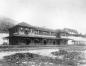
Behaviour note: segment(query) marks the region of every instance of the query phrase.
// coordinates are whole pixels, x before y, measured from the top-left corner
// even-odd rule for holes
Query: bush
[[[64,55],[64,59],[68,59],[73,60],[73,59],[77,60],[77,59],[80,54],[79,52],[69,52],[68,54]]]
[[[40,57],[39,55],[30,53],[17,53],[12,55],[6,56],[3,58],[8,62],[16,63],[17,62],[21,62],[25,60],[29,61],[30,60]]]
[[[64,66],[77,66],[77,65],[76,61],[72,60],[66,60],[63,62]]]
[[[63,55],[69,54],[68,53],[68,52],[64,50],[60,50],[58,51],[57,51],[50,53],[56,56]]]

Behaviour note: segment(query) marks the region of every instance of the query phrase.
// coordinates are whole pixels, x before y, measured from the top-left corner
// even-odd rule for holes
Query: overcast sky
[[[0,16],[3,16],[11,18],[19,22],[27,22],[27,23],[32,25],[44,27],[49,28],[55,29],[70,28],[78,30],[79,32],[86,33],[86,0],[0,0]]]

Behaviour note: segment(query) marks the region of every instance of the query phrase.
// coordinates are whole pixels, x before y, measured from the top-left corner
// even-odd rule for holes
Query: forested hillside
[[[8,33],[8,29],[13,26],[15,25],[16,21],[9,18],[4,17],[0,17],[0,33]]]

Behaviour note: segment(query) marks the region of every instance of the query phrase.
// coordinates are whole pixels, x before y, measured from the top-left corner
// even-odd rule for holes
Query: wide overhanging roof
[[[71,40],[67,38],[59,38],[52,36],[53,37],[49,36],[44,36],[32,35],[26,36],[28,35],[13,35],[15,36],[10,37],[12,36],[5,37],[8,38],[19,37],[26,38],[30,38],[28,37],[33,38],[39,38],[52,39],[60,39],[61,40],[62,39],[67,40]]]

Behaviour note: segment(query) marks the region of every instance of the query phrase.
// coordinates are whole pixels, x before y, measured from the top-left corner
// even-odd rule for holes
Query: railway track
[[[17,46],[19,45],[13,46],[14,45],[10,46],[12,45],[8,46],[0,46],[0,52],[12,52],[25,51],[34,50],[47,49],[61,49],[69,51],[82,51],[86,50],[86,46],[81,46],[67,45],[59,45],[61,46],[55,45],[48,45],[44,46],[46,45],[33,46],[27,46],[29,45],[21,46]]]
[[[70,45],[63,46],[59,46],[55,45],[57,46],[53,45],[48,45],[46,46],[5,46],[1,47],[0,45],[0,59],[3,59],[3,57],[9,55],[17,53],[28,53],[29,52],[38,54],[42,53],[40,54],[43,55],[48,54],[49,57],[49,53],[54,51],[58,51],[59,49],[64,50],[66,50],[70,52],[74,51],[75,52],[84,52],[84,50],[86,54],[86,46],[71,46],[73,45],[69,46]]]

